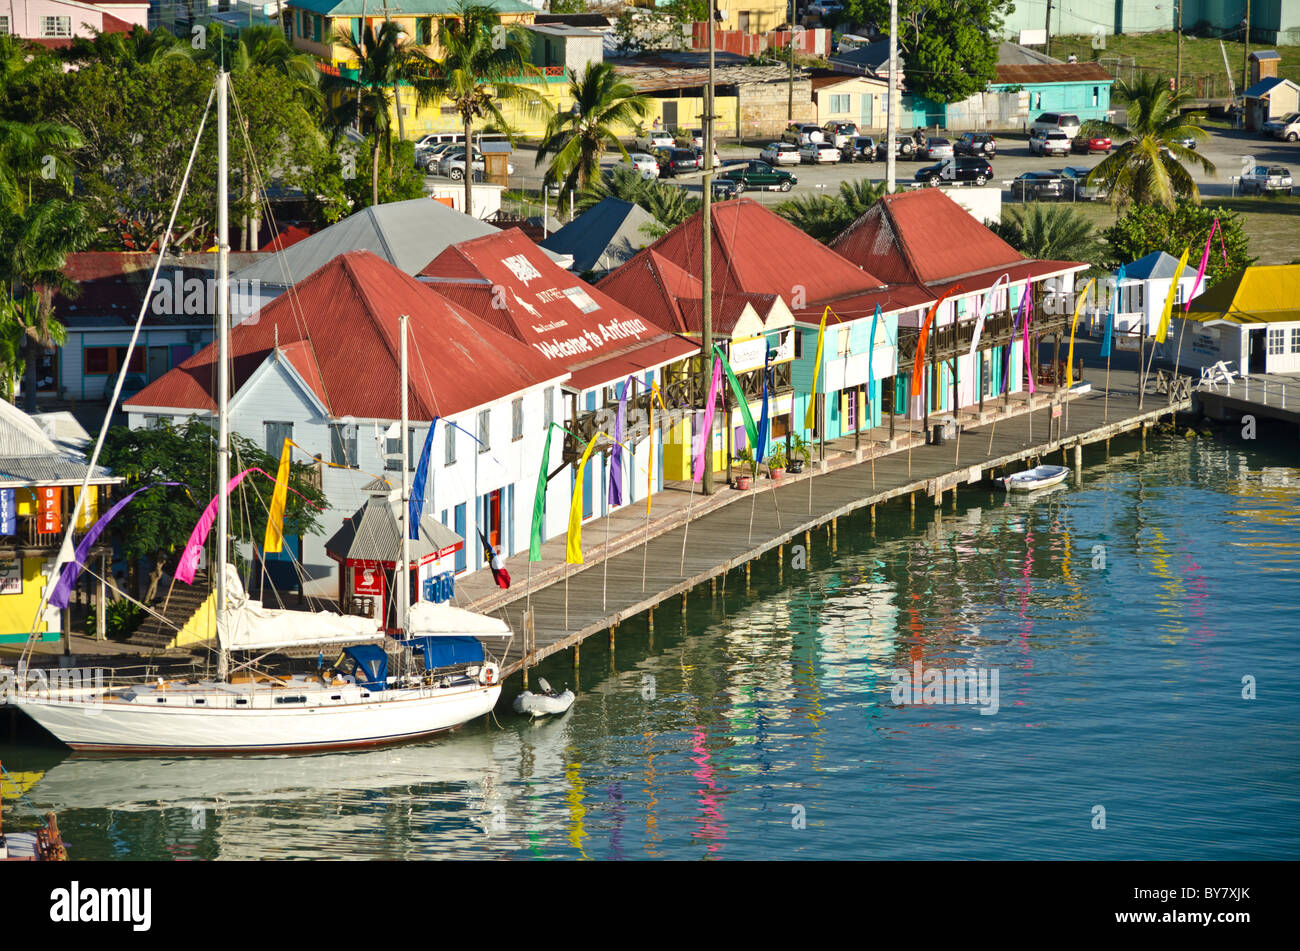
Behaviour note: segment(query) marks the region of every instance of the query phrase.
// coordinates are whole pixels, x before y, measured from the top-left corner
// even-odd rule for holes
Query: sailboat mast
[[[408,461],[409,457],[408,406],[408,350],[407,327],[408,315],[403,314],[399,318],[401,341],[400,349],[401,361],[401,501],[400,515],[402,567],[397,576],[399,590],[397,603],[398,611],[397,623],[399,628],[405,628],[405,618],[408,606],[410,583],[409,568],[410,564],[409,483]]]
[[[229,224],[228,219],[228,74],[223,70],[217,74],[218,135],[217,282],[217,310],[219,339],[217,385],[218,439],[217,462],[217,537],[216,542],[215,617],[218,634],[222,631],[226,620],[227,598],[225,569],[228,559],[228,537],[229,507],[226,489],[230,477],[229,472],[230,439],[228,413],[229,392],[230,324],[228,285]],[[220,673],[224,677],[227,664],[227,653],[218,635]]]

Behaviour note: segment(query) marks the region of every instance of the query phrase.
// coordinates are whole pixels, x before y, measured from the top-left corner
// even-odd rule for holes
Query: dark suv
[[[678,174],[693,172],[699,170],[698,157],[692,149],[675,149],[661,151],[659,158],[660,177],[674,177]]]
[[[996,143],[992,135],[985,133],[972,133],[968,132],[961,135],[954,144],[954,152],[958,155],[980,156],[990,159],[996,154]]]
[[[916,181],[923,182],[933,186],[945,181],[972,182],[980,187],[993,176],[992,166],[983,158],[963,156],[956,156],[951,161],[951,167],[947,161],[934,165],[925,167],[917,171],[914,177]]]

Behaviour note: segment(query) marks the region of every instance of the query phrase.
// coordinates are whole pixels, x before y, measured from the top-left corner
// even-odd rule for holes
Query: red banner
[[[38,515],[38,532],[43,534],[58,533],[62,531],[62,489],[58,487],[41,487],[36,490],[39,504]]]
[[[382,569],[378,567],[368,567],[356,564],[353,568],[353,589],[355,594],[381,596],[384,592],[384,574]]]

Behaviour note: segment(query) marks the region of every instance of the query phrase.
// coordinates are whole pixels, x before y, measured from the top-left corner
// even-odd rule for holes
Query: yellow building
[[[737,30],[744,33],[765,34],[789,22],[787,0],[730,0],[725,4],[719,4],[720,30]]]

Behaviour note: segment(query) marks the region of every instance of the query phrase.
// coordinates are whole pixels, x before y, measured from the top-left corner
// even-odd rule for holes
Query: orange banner
[[[63,529],[62,522],[62,489],[58,487],[41,487],[36,490],[38,501],[38,532],[44,534],[60,533]]]

